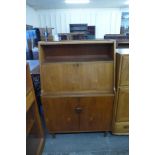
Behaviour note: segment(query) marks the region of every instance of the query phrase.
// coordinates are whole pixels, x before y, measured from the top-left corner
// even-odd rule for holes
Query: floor
[[[49,133],[46,137],[45,146],[42,155],[129,155],[129,136],[120,136],[112,135],[109,131],[106,136],[107,137],[104,137],[104,133],[86,133],[66,134],[56,134],[56,138],[53,138],[51,134],[50,136]]]

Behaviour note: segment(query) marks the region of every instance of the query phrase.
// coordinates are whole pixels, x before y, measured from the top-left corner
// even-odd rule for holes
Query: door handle
[[[76,64],[76,67],[79,67],[79,64]]]
[[[79,114],[80,113],[84,110],[83,109],[79,107],[76,107],[75,110],[75,112]]]
[[[78,66],[81,64],[77,63],[73,65],[76,67],[80,67]]]
[[[124,129],[128,129],[129,127],[129,125],[125,125],[124,128]]]

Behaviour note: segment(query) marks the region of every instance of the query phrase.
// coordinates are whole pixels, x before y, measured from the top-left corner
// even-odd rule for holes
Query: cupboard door
[[[78,103],[76,98],[64,98],[66,97],[60,98],[42,97],[42,101],[45,118],[46,124],[49,131],[50,132],[63,132],[74,131],[78,131],[79,129],[79,119],[78,115],[75,111],[76,107],[77,107]]]
[[[128,87],[126,88],[120,88],[117,95],[118,95],[117,98],[117,105],[116,120],[118,122],[125,122],[129,120],[129,91]]]
[[[50,93],[69,92],[73,93],[74,92],[79,92],[96,91],[113,92],[114,78],[114,74],[113,72],[114,66],[113,62],[63,62],[65,63],[60,63],[42,64],[41,67],[41,82],[42,92]]]
[[[121,77],[120,75],[120,85],[123,86],[128,86],[129,84],[129,56],[127,55],[126,55],[122,56],[121,70],[120,73]]]
[[[114,75],[113,70],[114,66],[113,62],[89,62],[85,63],[82,63],[80,68],[79,69],[80,74],[79,75],[80,88],[83,92],[85,90],[88,91],[101,91],[110,93],[113,92],[114,79]]]
[[[113,96],[104,96],[102,97],[81,97],[80,100],[80,105],[79,105],[82,110],[81,109],[80,118],[80,131],[111,131],[112,116],[113,102]]]

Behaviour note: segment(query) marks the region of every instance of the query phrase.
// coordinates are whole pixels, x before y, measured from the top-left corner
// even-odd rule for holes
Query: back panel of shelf
[[[40,57],[41,63],[51,62],[76,61],[113,61],[114,59],[114,43],[102,44],[97,44],[93,43],[95,44],[62,44],[56,45],[58,44],[52,45],[40,45],[40,49],[41,55],[40,53],[41,59]]]

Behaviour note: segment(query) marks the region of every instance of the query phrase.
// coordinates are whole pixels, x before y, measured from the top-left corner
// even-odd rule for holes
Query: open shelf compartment
[[[52,62],[77,61],[113,61],[114,57],[114,42],[92,43],[92,42],[90,43],[88,42],[84,44],[84,43],[79,42],[79,44],[70,44],[68,41],[68,45],[65,41],[65,44],[55,44],[51,42],[51,44],[47,43],[41,44],[39,45],[40,49],[40,57],[41,63]]]

